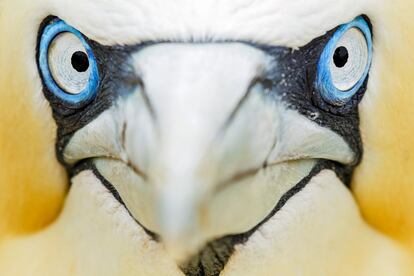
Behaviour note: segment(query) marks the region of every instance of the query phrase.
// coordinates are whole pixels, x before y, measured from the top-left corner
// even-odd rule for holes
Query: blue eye
[[[68,105],[78,106],[78,105],[92,100],[96,96],[99,84],[99,73],[96,59],[90,46],[81,33],[61,20],[54,20],[44,29],[40,39],[39,52],[39,65],[41,74],[44,82],[50,92]]]
[[[372,37],[370,28],[366,20],[362,17],[358,17],[350,23],[340,26],[328,43],[323,51],[318,64],[316,86],[320,92],[324,100],[333,105],[338,106],[343,106],[356,94],[363,85],[368,75],[372,59]]]

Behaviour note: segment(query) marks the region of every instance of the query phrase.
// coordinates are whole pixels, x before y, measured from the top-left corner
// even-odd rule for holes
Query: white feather
[[[262,0],[258,1],[250,0],[205,0],[201,1],[183,0],[170,1],[166,0],[119,0],[115,1],[101,0],[88,1],[80,0],[43,0],[46,9],[51,13],[62,18],[83,32],[88,36],[104,44],[134,44],[150,40],[170,40],[175,41],[202,40],[245,40],[268,44],[295,47],[301,46],[340,24],[348,22],[365,11],[374,0],[295,0],[291,1],[279,0]]]

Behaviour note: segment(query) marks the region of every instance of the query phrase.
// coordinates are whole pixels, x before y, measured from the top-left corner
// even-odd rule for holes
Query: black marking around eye
[[[345,105],[341,107],[331,106],[324,101],[314,85],[317,72],[317,65],[321,54],[326,44],[330,39],[337,29],[333,29],[324,36],[315,39],[308,44],[296,50],[280,47],[258,47],[277,59],[277,64],[272,71],[268,72],[267,78],[272,81],[272,88],[270,96],[281,100],[289,108],[296,111],[310,120],[325,128],[332,130],[344,139],[348,144],[355,154],[355,162],[350,166],[355,166],[360,162],[363,152],[361,136],[359,127],[360,123],[358,105],[362,99],[366,91],[369,78],[366,79],[364,83],[354,97]]]
[[[96,42],[86,38],[93,51],[96,58],[101,79],[96,98],[86,106],[81,103],[77,106],[68,106],[52,93],[48,89],[46,85],[43,85],[43,93],[50,104],[52,109],[54,119],[57,125],[57,134],[56,151],[58,160],[64,165],[67,166],[63,158],[63,152],[67,144],[76,132],[91,122],[103,112],[115,104],[118,98],[131,93],[137,86],[139,80],[130,62],[131,53],[136,51],[138,47],[104,46]],[[79,54],[72,58],[72,63],[77,70],[85,70],[87,65],[82,54]],[[38,38],[38,43],[44,28],[57,17],[52,16],[45,19],[40,26]],[[37,57],[39,54],[39,49],[37,49]]]

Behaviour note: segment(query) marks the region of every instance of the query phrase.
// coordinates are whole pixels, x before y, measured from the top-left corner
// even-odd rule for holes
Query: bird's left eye
[[[47,26],[42,32],[39,48],[39,65],[43,80],[49,91],[60,100],[68,104],[78,106],[83,103],[88,102],[96,96],[99,80],[99,76],[97,63],[92,50],[90,46],[81,33],[61,20],[56,19]]]
[[[340,26],[328,43],[322,53],[317,70],[318,70],[316,84],[317,88],[320,92],[323,99],[329,103],[336,106],[343,106],[358,92],[365,82],[370,68],[372,56],[372,38],[370,28],[366,20],[362,17],[358,17],[353,21],[347,24]]]

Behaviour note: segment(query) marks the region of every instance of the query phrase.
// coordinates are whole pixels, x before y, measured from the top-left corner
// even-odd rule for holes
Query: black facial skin
[[[237,42],[244,43],[262,50],[277,60],[277,69],[267,73],[261,81],[271,92],[270,97],[281,99],[289,108],[295,110],[310,120],[325,128],[330,129],[342,137],[349,145],[356,157],[354,163],[350,165],[345,165],[328,160],[319,160],[312,172],[282,197],[268,217],[247,233],[228,236],[210,242],[196,255],[180,267],[187,276],[214,276],[220,274],[233,252],[235,245],[246,242],[253,233],[283,207],[289,199],[304,188],[314,176],[324,169],[328,169],[334,171],[345,185],[349,185],[351,180],[354,169],[359,163],[362,157],[363,151],[359,126],[358,105],[367,89],[368,77],[360,89],[346,105],[340,107],[332,105],[322,98],[315,84],[319,59],[326,45],[337,29],[333,29],[323,36],[315,39],[305,46],[297,50],[293,50],[288,48],[259,45],[241,41],[226,41],[214,43],[226,43]],[[50,103],[58,129],[56,148],[57,158],[67,169],[69,176],[73,176],[85,170],[92,170],[95,174],[114,196],[120,202],[126,207],[116,189],[106,180],[101,175],[90,160],[86,160],[74,166],[65,163],[63,156],[64,149],[74,134],[79,130],[91,122],[115,103],[118,98],[133,92],[137,86],[142,85],[141,80],[132,67],[130,60],[131,54],[155,44],[168,43],[167,41],[150,42],[132,46],[119,46],[107,47],[86,38],[92,49],[97,60],[100,77],[100,82],[97,97],[90,102],[79,103],[74,106],[63,102],[50,91],[44,83],[43,88],[44,95]],[[44,28],[57,17],[47,17],[41,25],[39,32],[39,41]],[[158,240],[158,235],[147,231],[151,238]],[[210,43],[207,41],[198,41],[193,43]],[[370,20],[365,16],[366,22]],[[191,43],[184,40],[183,43]]]
[[[96,58],[100,77],[100,81],[97,96],[90,102],[80,102],[75,105],[66,103],[50,91],[43,81],[43,91],[45,96],[50,103],[53,113],[53,117],[58,127],[58,131],[56,147],[57,157],[60,162],[67,167],[70,174],[72,169],[63,159],[63,152],[67,144],[76,132],[91,122],[103,112],[112,106],[115,101],[120,97],[132,92],[140,82],[140,78],[135,74],[134,70],[129,61],[131,53],[138,51],[141,46],[123,47],[119,46],[107,47],[100,44],[85,37],[85,38],[92,49]],[[38,46],[40,43],[40,38],[44,28],[49,24],[56,20],[56,17],[48,17],[42,23],[39,31],[38,42]],[[39,59],[39,50],[37,50],[37,62]],[[38,74],[41,76],[40,69]]]

